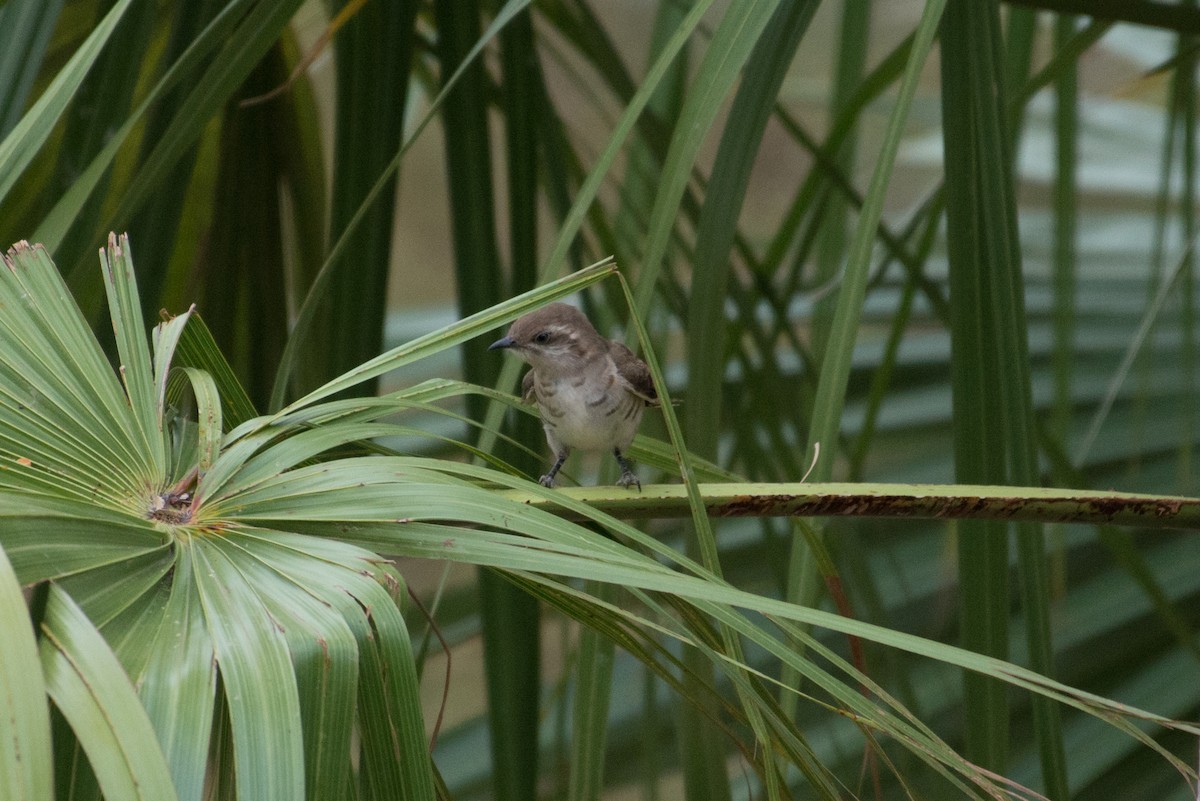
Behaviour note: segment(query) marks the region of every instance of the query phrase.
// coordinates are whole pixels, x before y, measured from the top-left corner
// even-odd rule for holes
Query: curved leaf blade
[[[51,134],[58,120],[77,91],[106,44],[117,24],[131,5],[132,0],[119,0],[111,8],[35,103],[0,144],[0,202],[5,199],[25,169]]]
[[[60,495],[105,499],[112,506],[126,506],[148,496],[149,485],[157,477],[141,431],[120,384],[44,247],[19,243],[7,252],[0,273],[0,451],[28,469],[0,475],[0,482],[31,488],[33,480],[21,480],[28,475],[44,479],[38,486]]]
[[[237,792],[239,797],[267,801],[292,801],[303,796],[305,781],[302,728],[298,690],[284,635],[264,604],[256,588],[240,570],[235,559],[227,551],[228,546],[215,537],[193,537],[193,574],[223,682],[232,732]]]
[[[162,422],[156,397],[154,371],[147,343],[146,330],[135,280],[128,234],[118,236],[110,233],[106,249],[100,255],[106,291],[120,362],[119,372],[125,387],[133,417],[137,422],[141,435],[141,448],[149,462],[147,466],[153,476],[161,476],[164,471],[165,454],[162,433]]]
[[[216,700],[217,675],[213,644],[206,627],[203,610],[195,584],[191,548],[180,548],[168,601],[145,664],[138,675],[139,696],[156,731],[163,752],[166,756],[180,801],[199,801],[203,798]]]
[[[15,573],[4,551],[0,547],[0,630],[3,634],[4,655],[0,662],[0,797],[17,801],[33,801],[52,797],[53,782],[49,708],[46,699],[46,689],[28,609]]]
[[[68,722],[87,755],[103,793],[107,798],[140,799],[147,801],[170,801],[177,798],[168,767],[153,728],[124,670],[104,639],[74,602],[59,587],[51,587],[44,623],[41,659],[49,694]]]

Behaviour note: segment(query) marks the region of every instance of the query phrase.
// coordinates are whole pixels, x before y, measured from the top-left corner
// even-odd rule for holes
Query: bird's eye
[[[551,333],[548,331],[542,331],[534,336],[534,341],[539,344],[545,344],[550,341],[551,337]]]

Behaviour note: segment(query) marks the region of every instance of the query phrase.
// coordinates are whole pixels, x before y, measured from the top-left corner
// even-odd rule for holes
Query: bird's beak
[[[488,348],[488,350],[504,349],[512,347],[515,345],[515,340],[510,336],[506,336],[492,343]]]

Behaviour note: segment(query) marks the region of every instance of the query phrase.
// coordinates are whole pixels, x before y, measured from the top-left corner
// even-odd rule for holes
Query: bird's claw
[[[636,487],[639,492],[641,492],[642,488],[639,480],[635,474],[629,470],[624,470],[618,481],[618,485],[627,488]]]
[[[554,488],[554,479],[552,475],[548,474],[542,475],[539,479],[539,484],[544,487],[549,488]]]

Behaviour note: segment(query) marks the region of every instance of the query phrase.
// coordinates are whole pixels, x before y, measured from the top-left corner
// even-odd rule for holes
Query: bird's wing
[[[534,382],[535,383],[534,369],[529,369],[525,374],[522,380],[522,401],[525,403],[532,403],[536,402]]]
[[[643,400],[649,405],[658,405],[659,401],[648,366],[640,359],[625,345],[615,341],[610,343],[610,353],[619,374],[626,384],[628,389]]]

